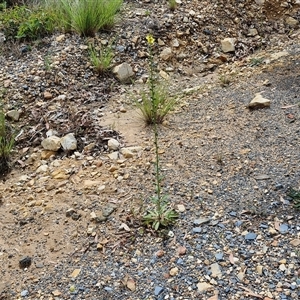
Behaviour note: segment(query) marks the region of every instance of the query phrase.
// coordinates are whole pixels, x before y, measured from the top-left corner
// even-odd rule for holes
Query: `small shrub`
[[[5,115],[1,109],[0,111],[0,177],[4,175],[8,172],[9,168],[9,162],[10,156],[14,143],[14,133],[12,128],[7,124],[5,119]]]
[[[89,50],[89,54],[91,63],[94,67],[96,72],[99,74],[103,74],[110,70],[111,65],[114,54],[113,53],[111,45],[105,46],[107,47],[101,47],[104,48],[97,51],[92,45],[90,45]]]
[[[48,11],[41,7],[34,7],[30,8],[26,6],[22,5],[23,6],[16,6],[9,8],[0,11],[0,31],[3,32],[7,40],[20,39],[34,40],[42,37],[48,34],[52,33],[55,27],[55,17],[52,11]]]
[[[53,32],[55,27],[54,17],[51,12],[47,11],[39,10],[35,11],[32,11],[26,21],[22,22],[19,27],[18,30],[16,38],[21,39],[34,40],[43,37]]]
[[[29,10],[24,6],[16,6],[12,8],[5,9],[2,11],[0,11],[0,31],[3,32],[3,33],[6,38],[6,40],[10,40],[14,39],[17,35],[19,28],[23,21],[24,22],[25,22],[29,15]]]
[[[58,14],[64,15],[65,26],[69,26],[73,28],[76,32],[84,36],[94,36],[99,30],[103,28],[112,26],[114,22],[115,15],[120,8],[123,0],[78,0],[74,1],[68,0],[56,0],[56,4],[59,11]]]

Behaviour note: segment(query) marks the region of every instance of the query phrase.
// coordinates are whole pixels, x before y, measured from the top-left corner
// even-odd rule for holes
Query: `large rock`
[[[55,136],[51,136],[43,140],[41,144],[42,146],[45,150],[56,151],[61,148],[61,139],[59,137]]]
[[[251,108],[261,108],[270,107],[270,100],[266,98],[263,98],[260,93],[256,93],[255,97],[253,99],[249,104],[248,107]]]
[[[60,142],[62,147],[65,151],[69,151],[76,150],[77,148],[77,141],[74,135],[74,133],[69,133],[60,139]]]
[[[115,68],[114,66],[113,72],[117,78],[119,80],[122,82],[128,82],[134,75],[134,73],[132,67],[127,63],[123,63],[119,65],[118,64]]]
[[[222,52],[223,51],[225,53],[230,52],[234,52],[235,50],[235,43],[236,39],[234,38],[226,38],[221,41]]]

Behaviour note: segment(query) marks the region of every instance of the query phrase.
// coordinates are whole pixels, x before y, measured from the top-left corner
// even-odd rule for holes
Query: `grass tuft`
[[[6,122],[5,115],[1,109],[0,112],[0,177],[3,176],[8,173],[10,166],[9,164],[11,151],[14,145],[14,132],[12,128]]]
[[[95,46],[90,45],[89,48],[89,54],[91,63],[93,66],[95,70],[99,75],[104,74],[110,70],[114,54],[112,50],[112,46],[110,45],[106,46],[102,46],[100,50],[96,50]]]
[[[157,125],[158,124],[162,124],[166,116],[169,112],[173,110],[176,104],[176,100],[174,98],[170,98],[166,89],[164,85],[155,85],[154,88],[152,97],[149,96],[149,94],[144,92],[142,95],[142,101],[136,104],[142,115],[146,125],[152,125],[155,121]],[[155,109],[152,109],[154,105]]]
[[[110,27],[114,24],[114,19],[115,15],[121,7],[123,0],[55,0],[49,0],[54,2],[55,7],[56,5],[57,14],[63,17],[63,24],[65,28],[73,28],[75,31],[83,36],[87,36],[92,37],[101,29],[105,28]]]

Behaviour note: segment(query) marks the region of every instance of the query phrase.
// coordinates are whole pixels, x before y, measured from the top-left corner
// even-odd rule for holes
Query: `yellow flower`
[[[149,45],[153,45],[155,41],[154,37],[150,34],[149,33],[146,37],[146,39]]]

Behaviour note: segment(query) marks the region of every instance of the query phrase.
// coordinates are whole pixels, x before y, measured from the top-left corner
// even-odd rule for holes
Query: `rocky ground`
[[[0,299],[232,299],[299,299],[300,278],[300,233],[299,212],[293,208],[292,199],[286,195],[291,187],[299,190],[299,58],[300,54],[298,20],[299,14],[294,2],[268,1],[185,1],[181,0],[174,12],[170,11],[167,3],[158,1],[126,1],[120,18],[114,30],[89,40],[73,35],[58,33],[35,44],[3,44],[0,62],[1,92],[5,111],[10,114],[18,131],[13,170],[0,184],[1,213],[0,258],[1,266]],[[143,227],[139,221],[140,212],[150,204],[148,200],[153,193],[153,146],[151,130],[146,127],[134,107],[134,102],[144,88],[147,75],[147,47],[144,37],[150,31],[156,37],[155,55],[160,76],[168,81],[170,91],[178,100],[178,106],[160,129],[160,153],[164,177],[163,188],[180,217],[175,226],[157,234]],[[104,44],[114,38],[116,52],[114,66],[126,61],[132,68],[136,76],[130,84],[121,84],[112,76],[97,76],[90,65],[87,53],[88,43]],[[41,144],[51,130],[60,138],[74,132],[77,143],[76,151],[46,151]],[[248,105],[259,92],[266,108],[249,109]],[[221,45],[225,37],[234,51],[229,52]]]

